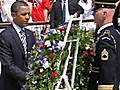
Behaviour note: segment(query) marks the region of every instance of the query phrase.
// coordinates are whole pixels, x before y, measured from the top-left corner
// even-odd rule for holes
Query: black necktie
[[[25,30],[21,30],[20,33],[20,38],[24,48],[25,54],[26,56],[27,54],[27,44],[26,39]]]
[[[66,12],[66,4],[65,6],[66,0],[62,0],[64,1],[63,4],[63,26],[65,24]]]

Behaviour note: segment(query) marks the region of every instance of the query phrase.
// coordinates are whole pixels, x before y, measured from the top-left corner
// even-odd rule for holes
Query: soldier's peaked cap
[[[116,3],[120,0],[94,0],[94,5],[95,5],[94,9],[105,8],[116,8]]]

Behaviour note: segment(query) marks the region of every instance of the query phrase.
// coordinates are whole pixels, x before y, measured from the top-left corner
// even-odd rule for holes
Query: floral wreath
[[[56,30],[55,29],[51,29],[47,31],[44,35],[39,35],[40,37],[38,40],[37,38],[37,43],[33,46],[33,50],[31,50],[29,59],[28,60],[28,68],[29,70],[26,77],[28,86],[29,86],[30,90],[54,90],[55,86],[61,75],[64,68],[64,63],[66,58],[68,54],[66,48],[68,48],[67,45],[63,51],[62,49],[63,45],[63,41],[65,34],[66,30],[65,28],[61,28]],[[88,73],[89,75],[91,59],[92,54],[94,54],[92,46],[93,40],[93,33],[94,32],[81,30],[78,26],[73,26],[75,27],[72,27],[69,35],[68,40],[71,40],[79,38],[80,39],[79,46],[79,52],[78,59],[79,59],[77,63],[76,74],[75,87],[80,89],[81,86],[81,90],[87,87],[87,83],[89,78]],[[70,62],[68,72],[68,74],[69,78],[72,74],[69,69],[73,66],[72,62]],[[58,65],[61,60],[61,64],[59,68],[59,65]],[[38,36],[36,37],[38,38]]]

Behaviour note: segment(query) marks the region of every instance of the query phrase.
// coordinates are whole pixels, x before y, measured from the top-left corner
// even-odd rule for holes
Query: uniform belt
[[[113,90],[114,85],[113,84],[111,85],[98,85],[98,90]]]

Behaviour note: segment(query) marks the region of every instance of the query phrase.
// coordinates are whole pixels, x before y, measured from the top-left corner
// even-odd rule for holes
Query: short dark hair
[[[22,1],[15,1],[11,6],[11,12],[18,12],[21,6],[29,6],[26,2]]]

